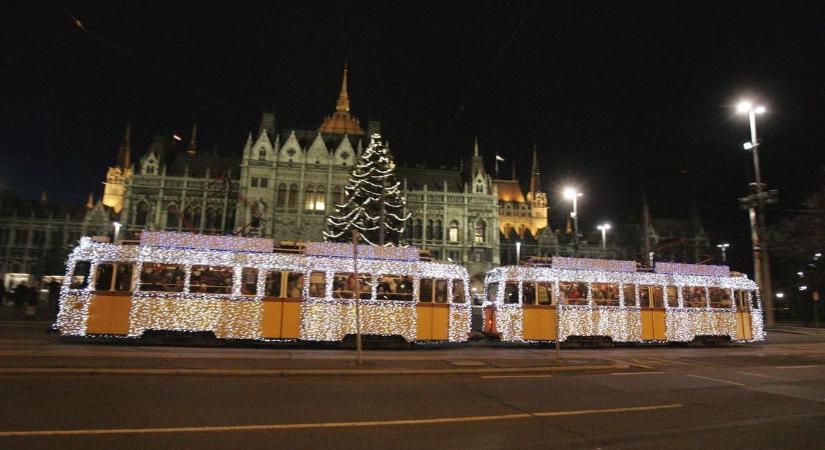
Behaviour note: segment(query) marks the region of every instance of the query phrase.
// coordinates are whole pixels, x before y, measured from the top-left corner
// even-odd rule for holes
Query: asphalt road
[[[814,333],[802,334],[776,333],[768,344],[714,348],[623,348],[564,351],[564,357],[621,362],[621,369],[577,370],[567,372],[448,375],[295,376],[291,377],[89,375],[0,375],[3,402],[0,411],[0,448],[518,448],[807,448],[825,448],[825,336]],[[63,346],[39,335],[7,330],[0,334],[0,359],[6,366],[61,357],[110,366],[113,357],[142,352],[147,365],[184,357],[202,364],[223,360],[244,361],[303,359],[335,360],[338,354],[307,350],[137,348],[126,346]],[[443,361],[468,364],[475,360],[515,354],[518,361],[548,358],[552,350],[532,348],[492,349],[482,348],[370,353],[386,361]],[[40,358],[26,355],[26,351],[43,352]]]

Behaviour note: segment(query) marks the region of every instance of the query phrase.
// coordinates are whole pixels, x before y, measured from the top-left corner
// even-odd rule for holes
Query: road
[[[550,348],[458,348],[368,352],[367,369],[391,365],[425,367],[491,367],[490,371],[464,374],[392,375],[232,376],[231,369],[309,365],[318,368],[349,364],[350,352],[337,350],[144,347],[61,343],[25,328],[0,330],[0,366],[5,368],[124,367],[124,373],[95,375],[37,374],[0,375],[4,398],[0,416],[0,448],[513,448],[730,448],[824,448],[825,432],[825,336],[814,332],[774,333],[767,344],[711,348],[622,348],[563,351],[564,360],[588,362],[571,370],[539,372],[498,371],[500,367],[542,365],[553,357]],[[198,368],[218,366],[230,369],[225,376],[148,376],[138,371],[148,367]],[[593,360],[613,364],[613,368],[591,364]]]

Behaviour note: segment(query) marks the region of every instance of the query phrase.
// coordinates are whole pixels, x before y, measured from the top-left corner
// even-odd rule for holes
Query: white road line
[[[489,375],[487,376],[481,376],[481,378],[486,379],[490,379],[511,378],[549,378],[553,375]]]
[[[794,366],[776,366],[773,368],[780,369],[798,369],[809,368],[813,368],[822,367],[819,365],[796,365]]]
[[[610,373],[610,375],[620,376],[631,375],[640,375],[657,374],[661,374],[665,372],[657,371],[648,371],[646,372],[626,372]]]
[[[718,382],[728,384],[739,386],[748,386],[745,384],[715,378],[707,377],[696,375],[689,374],[686,376],[702,379]]]
[[[759,377],[769,378],[788,381],[796,381],[790,379],[779,377],[761,374],[748,372],[737,372],[741,374],[756,376]]]
[[[656,361],[668,364],[686,365],[690,365],[689,363],[681,362],[679,362],[671,360],[655,358],[647,358],[648,361]]]
[[[339,428],[372,427],[385,426],[442,424],[523,419],[542,417],[552,417],[649,411],[679,408],[684,406],[680,403],[658,405],[616,408],[522,413],[492,416],[476,416],[424,419],[374,421],[277,424],[191,427],[159,428],[103,429],[49,430],[15,431],[0,431],[0,437],[66,436],[73,435],[149,434],[176,433],[252,431]]]

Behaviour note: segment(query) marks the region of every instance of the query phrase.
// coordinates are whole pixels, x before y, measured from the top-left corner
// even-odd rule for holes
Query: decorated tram
[[[653,270],[640,270],[635,261],[626,261],[553,257],[535,259],[519,266],[504,266],[489,271],[486,276],[483,307],[485,332],[499,336],[504,341],[529,342],[568,341],[572,339],[599,339],[632,343],[710,341],[727,340],[744,342],[764,340],[761,304],[756,284],[745,276],[733,273],[725,266],[666,263],[656,263]]]
[[[359,310],[361,333],[365,335],[400,337],[407,341],[466,341],[470,330],[471,310],[466,269],[456,264],[423,260],[415,248],[381,247],[358,245],[356,258],[351,244],[309,243],[290,249],[275,249],[271,239],[197,235],[185,233],[144,232],[136,245],[108,244],[84,238],[69,257],[66,277],[62,286],[57,326],[64,336],[120,336],[137,338],[148,332],[209,332],[222,339],[341,341],[356,333],[356,309]]]

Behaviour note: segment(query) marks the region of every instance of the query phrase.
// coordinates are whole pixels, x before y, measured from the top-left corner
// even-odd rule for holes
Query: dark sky
[[[779,188],[783,200],[774,215],[796,207],[820,175],[825,128],[821,109],[825,98],[825,13],[822,2],[708,2],[224,2],[66,2],[50,4],[20,3],[4,15],[0,77],[0,184],[33,199],[46,189],[50,198],[82,202],[89,191],[100,194],[106,167],[112,164],[127,120],[133,122],[133,151],[142,154],[154,133],[188,132],[194,119],[198,120],[200,147],[239,154],[248,132],[257,130],[261,111],[275,109],[282,126],[316,127],[334,108],[343,62],[349,60],[351,102],[355,116],[380,118],[398,162],[458,165],[459,157],[469,155],[476,134],[491,169],[495,151],[508,159],[501,172],[508,175],[514,158],[522,178],[526,178],[532,145],[539,147],[544,187],[549,192],[556,227],[568,208],[555,192],[568,181],[578,184],[585,193],[581,203],[582,226],[591,227],[599,220],[636,220],[642,192],[646,190],[654,215],[686,216],[689,198],[697,197],[703,217],[720,239],[747,238],[747,218],[736,206],[752,176],[751,156],[740,148],[749,139],[747,118],[733,114],[736,100],[745,94],[761,99],[769,111],[759,118],[764,176],[772,188]],[[77,17],[90,33],[75,28],[69,15]]]

